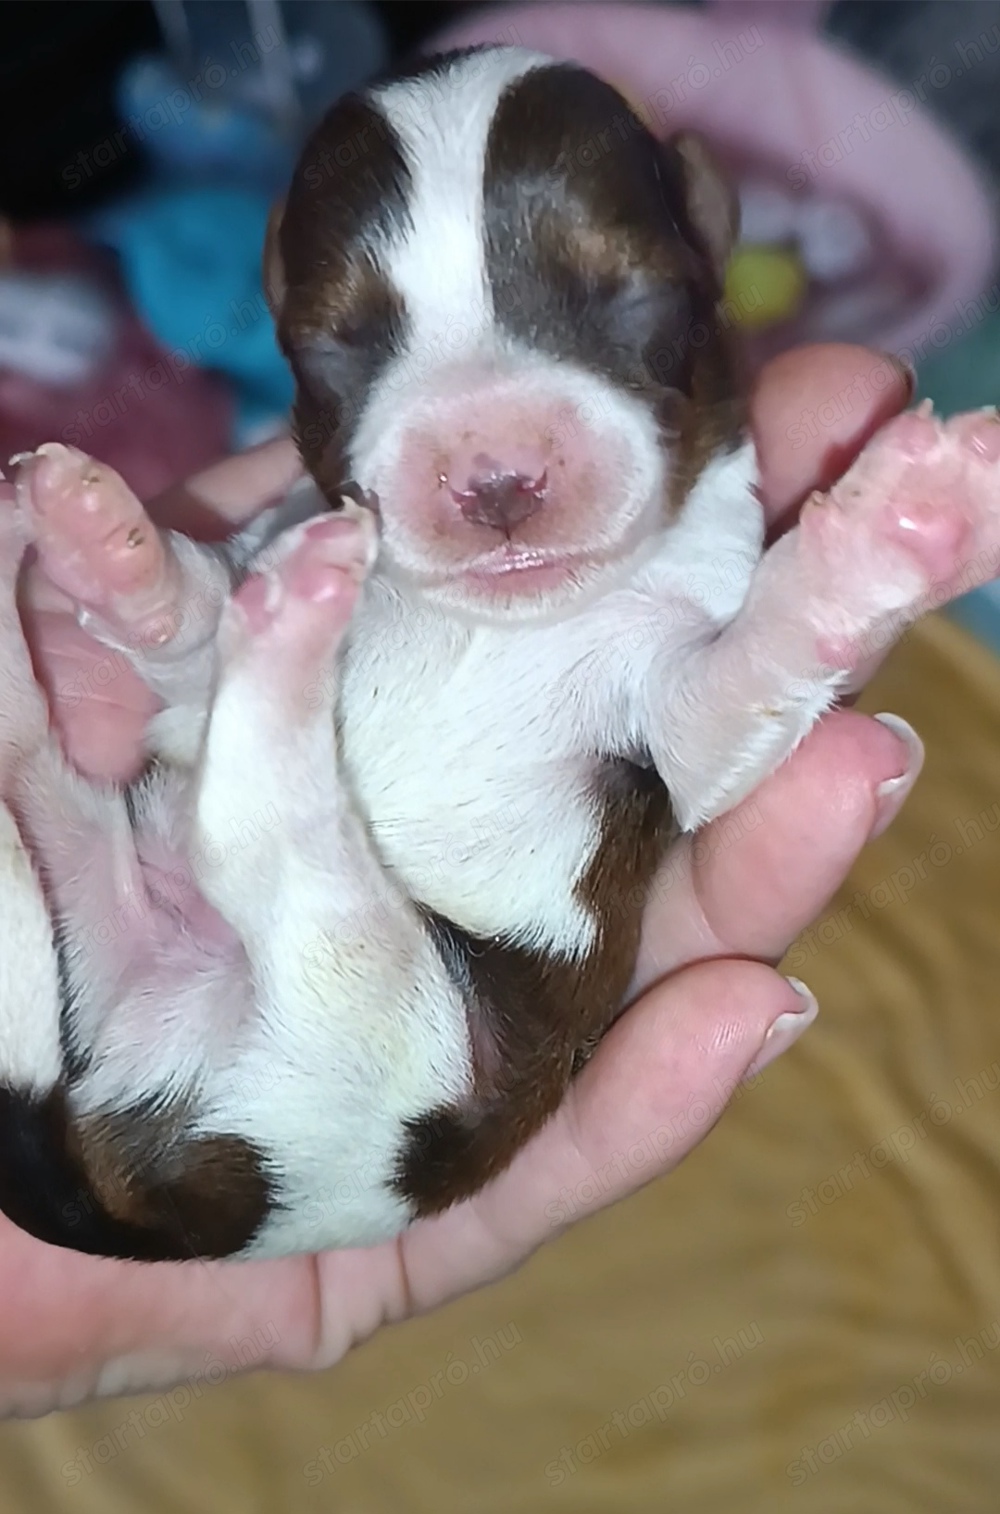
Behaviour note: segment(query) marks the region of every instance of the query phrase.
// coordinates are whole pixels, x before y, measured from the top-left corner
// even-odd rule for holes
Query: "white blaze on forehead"
[[[514,49],[494,49],[460,58],[435,71],[373,89],[368,98],[391,126],[409,177],[404,214],[392,220],[377,248],[378,266],[405,309],[405,338],[368,387],[348,440],[346,462],[352,476],[382,499],[382,556],[407,573],[438,573],[448,565],[444,542],[459,514],[434,516],[443,482],[447,482],[465,442],[493,456],[517,456],[522,445],[559,452],[558,462],[595,497],[588,513],[563,489],[563,511],[547,511],[556,536],[567,531],[577,549],[604,554],[623,550],[657,508],[667,466],[656,419],[648,405],[566,354],[559,358],[497,329],[485,243],[484,204],[494,188],[487,179],[487,153],[503,95],[528,75],[557,65],[543,54]],[[583,463],[588,448],[603,461],[603,479]],[[516,94],[502,130],[519,130]],[[474,550],[459,534],[450,547],[457,554]]]
[[[439,340],[454,328],[460,328],[465,353],[492,324],[492,299],[487,278],[483,240],[483,182],[486,146],[499,98],[507,86],[533,69],[552,64],[546,56],[518,49],[501,49],[460,58],[441,71],[397,82],[373,92],[372,100],[384,112],[398,138],[412,178],[408,207],[411,224],[400,228],[382,254],[390,280],[403,298],[409,321],[411,351]]]

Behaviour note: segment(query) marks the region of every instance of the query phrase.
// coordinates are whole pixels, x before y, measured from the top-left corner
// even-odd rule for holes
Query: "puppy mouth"
[[[565,590],[593,575],[601,564],[590,554],[528,547],[517,543],[507,544],[446,567],[402,570],[401,575],[423,589],[456,592],[462,597],[496,599],[543,594],[547,591]],[[400,574],[401,565],[395,564],[395,573]]]
[[[594,566],[589,559],[576,554],[556,553],[509,544],[503,548],[481,557],[449,576],[450,581],[462,583],[480,592],[532,592],[563,586],[577,578],[585,568]]]
[[[515,537],[478,551],[450,567],[445,574],[450,581],[480,582],[486,586],[496,584],[505,592],[523,583],[525,587],[545,579],[556,581],[599,565],[602,553],[582,544],[530,543]]]
[[[609,543],[574,544],[572,548],[558,544],[534,545],[511,539],[444,564],[432,565],[426,558],[419,567],[415,564],[408,569],[397,563],[394,570],[423,589],[458,596],[462,599],[496,601],[538,598],[544,601],[591,588],[617,566],[632,561],[638,543],[631,532]]]

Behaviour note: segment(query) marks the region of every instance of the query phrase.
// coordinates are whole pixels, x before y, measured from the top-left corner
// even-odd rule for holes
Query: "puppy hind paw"
[[[177,586],[168,549],[140,502],[114,470],[74,448],[54,442],[43,444],[34,454],[19,459],[16,474],[17,497],[45,577],[79,606],[85,620],[156,638],[156,628],[176,609]]]
[[[318,516],[286,532],[255,560],[252,573],[232,596],[220,628],[220,646],[224,659],[244,654],[264,658],[275,674],[307,674],[338,646],[350,621],[360,586],[372,566],[377,548],[376,526],[370,512],[352,504],[346,511]]]

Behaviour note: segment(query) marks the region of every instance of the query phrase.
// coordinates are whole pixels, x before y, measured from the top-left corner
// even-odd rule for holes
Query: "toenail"
[[[882,834],[897,816],[919,775],[924,761],[924,747],[918,735],[906,721],[893,713],[879,713],[874,718],[893,732],[904,749],[905,754],[903,770],[899,775],[884,781],[876,789],[876,817],[869,839],[874,839]]]
[[[12,469],[19,467],[33,458],[37,454],[32,451],[24,451],[13,454],[8,461],[8,467]]]
[[[341,497],[342,505],[353,504],[362,507],[376,516],[380,514],[380,504],[378,496],[374,491],[366,490],[353,481],[349,481],[341,488]]]
[[[147,644],[153,647],[161,647],[166,643],[171,640],[174,633],[174,629],[169,620],[163,620],[146,629],[142,636],[142,640]]]
[[[887,365],[901,378],[906,389],[904,406],[909,405],[915,392],[917,383],[915,368],[904,359],[892,353],[884,352],[882,356]]]

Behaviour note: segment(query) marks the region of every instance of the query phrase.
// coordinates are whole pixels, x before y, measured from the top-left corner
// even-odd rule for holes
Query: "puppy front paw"
[[[994,411],[963,415],[941,422],[926,405],[894,419],[872,438],[846,475],[825,494],[814,494],[801,513],[798,552],[804,602],[810,605],[818,635],[817,652],[824,665],[852,670],[879,648],[871,643],[871,633],[887,623],[900,630],[926,612],[991,579],[1000,571],[1000,423]]]

